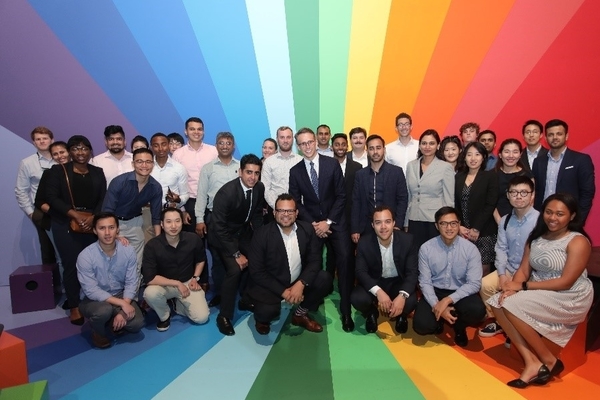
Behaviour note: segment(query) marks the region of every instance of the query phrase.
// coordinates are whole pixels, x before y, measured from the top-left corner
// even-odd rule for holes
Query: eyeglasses
[[[291,215],[296,212],[296,209],[275,209],[276,212],[285,215]]]
[[[451,221],[447,222],[445,221],[441,221],[443,222],[438,222],[438,225],[443,228],[445,228],[449,226],[453,228],[455,228],[459,226],[459,221]]]
[[[520,195],[522,197],[526,197],[533,192],[531,191],[522,190],[520,191],[514,190],[510,190],[506,192],[512,197],[517,197],[517,195]]]
[[[310,140],[305,142],[299,143],[298,142],[298,146],[302,147],[306,147],[311,145],[315,143],[315,140]]]
[[[140,166],[144,164],[149,165],[153,165],[154,163],[154,161],[152,160],[139,160],[139,159],[134,161],[135,164]]]
[[[398,123],[397,126],[400,127],[410,127],[411,125],[411,123],[409,122],[405,122],[407,123]]]
[[[217,144],[217,145],[222,146],[229,146],[233,144],[231,141],[219,141]]]
[[[72,147],[72,150],[77,151],[87,152],[91,150],[88,147],[84,146],[78,146],[76,147]]]

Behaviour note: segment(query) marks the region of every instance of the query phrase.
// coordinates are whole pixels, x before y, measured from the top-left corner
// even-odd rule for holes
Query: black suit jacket
[[[221,187],[215,195],[208,234],[209,243],[219,249],[223,254],[231,256],[239,250],[247,257],[248,251],[248,246],[252,237],[253,230],[263,225],[262,213],[264,201],[264,184],[259,181],[253,188],[251,209],[249,220],[245,221],[249,210],[243,206],[245,194],[240,182],[240,178],[236,178]]]
[[[50,169],[45,171],[43,175],[45,177],[44,200],[49,204],[50,208],[49,213],[54,221],[61,223],[69,223],[70,217],[66,214],[73,208],[68,185],[62,165],[53,165]],[[100,212],[106,191],[106,179],[102,168],[88,164],[89,177],[91,178],[93,186],[93,197],[95,206],[93,210],[89,210],[96,214]],[[73,183],[74,175],[72,162],[64,163],[71,186]]]
[[[248,286],[248,294],[254,299],[261,302],[271,304],[279,303],[282,299],[281,295],[292,283],[286,249],[277,223],[273,221],[257,230],[254,234],[248,257],[250,278]],[[310,287],[321,268],[321,246],[312,224],[302,221],[296,221],[297,227],[296,233],[301,259],[302,268],[298,279],[305,281]]]
[[[398,273],[398,277],[402,282],[400,290],[404,290],[411,295],[415,293],[418,279],[418,250],[413,242],[413,235],[395,229],[393,236],[393,242],[392,247],[394,262]],[[373,286],[377,285],[382,276],[382,258],[377,237],[374,231],[361,236],[357,246],[356,265],[356,277],[359,283],[365,290],[369,291]]]
[[[493,217],[493,213],[498,199],[498,178],[495,171],[486,171],[480,170],[477,174],[471,186],[468,204],[466,211],[471,228],[474,228],[480,231],[480,236],[488,236],[497,234],[497,225]],[[455,192],[455,206],[459,214],[458,217],[462,220],[463,211],[461,202],[461,198],[467,175],[467,172],[460,172],[456,175]]]
[[[349,221],[352,207],[352,196],[354,185],[355,179],[355,175],[358,170],[362,169],[362,165],[358,162],[354,161],[348,156],[346,162],[346,167],[345,171],[344,176],[346,191],[346,205],[345,210],[346,214],[347,222]]]
[[[377,176],[377,180],[383,180],[383,185],[384,189],[383,198],[377,200],[376,206],[385,205],[393,209],[395,213],[396,227],[403,228],[406,212],[408,205],[408,192],[404,173],[402,168],[384,161]],[[363,234],[370,225],[373,208],[370,204],[369,193],[373,187],[373,183],[374,171],[369,167],[365,167],[356,172],[352,200],[352,207],[351,226],[350,233],[358,233]]]
[[[299,212],[299,219],[311,223],[330,219],[332,222],[330,229],[334,231],[342,231],[346,229],[345,207],[346,199],[346,190],[342,171],[339,162],[333,158],[325,156],[319,155],[319,169],[318,173],[319,183],[319,197],[317,197],[310,180],[306,167],[304,159],[290,169],[289,188],[289,193],[295,198]]]
[[[556,193],[563,192],[573,195],[577,201],[583,222],[585,222],[592,206],[592,201],[595,194],[595,185],[594,166],[591,157],[586,154],[571,150],[567,147],[558,174],[556,188]],[[548,163],[548,156],[541,157],[539,155],[534,162],[532,171],[535,181],[535,196],[534,205],[537,210],[541,211],[544,195],[546,183]]]
[[[533,166],[529,164],[529,161],[527,153],[527,149],[526,146],[522,152],[521,159],[521,161],[525,170],[530,171],[532,170]],[[536,159],[542,157],[547,157],[548,149],[542,146],[539,151],[537,156]]]

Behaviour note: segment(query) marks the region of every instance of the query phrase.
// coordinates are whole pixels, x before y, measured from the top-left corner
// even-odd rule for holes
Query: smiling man
[[[138,273],[135,250],[130,246],[124,246],[117,239],[119,232],[119,221],[113,213],[99,213],[93,219],[93,231],[99,237],[97,241],[84,249],[77,258],[77,276],[80,283],[83,296],[79,306],[82,315],[89,320],[92,331],[92,341],[95,346],[102,349],[110,347],[112,342],[108,339],[107,326],[117,335],[125,331],[133,333],[137,332],[144,326],[144,318],[138,305],[134,300],[140,280]]]
[[[225,335],[230,336],[235,334],[232,322],[234,315],[235,300],[238,290],[243,294],[247,278],[246,270],[248,266],[248,254],[254,230],[263,225],[264,185],[259,181],[262,162],[255,154],[247,154],[240,159],[239,177],[227,183],[220,188],[215,195],[213,203],[213,210],[208,228],[209,236],[209,244],[214,247],[219,258],[225,270],[224,277],[221,287],[221,305],[220,312],[217,318],[217,325],[220,332]],[[241,299],[237,307],[243,311],[253,311],[254,305]]]
[[[117,176],[133,170],[132,163],[132,153],[125,150],[126,145],[124,129],[119,125],[109,125],[104,129],[105,142],[107,151],[93,158],[92,164],[103,169],[106,179],[108,185]]]
[[[416,159],[419,147],[419,141],[411,137],[412,127],[412,119],[410,115],[403,112],[398,115],[395,120],[395,129],[398,134],[398,139],[386,146],[385,157],[387,162],[400,167],[405,174],[407,163],[415,159]]]
[[[149,203],[154,233],[156,237],[161,233],[160,220],[162,189],[161,184],[150,175],[154,165],[153,153],[150,149],[140,148],[133,153],[133,171],[120,175],[114,179],[108,187],[102,207],[103,212],[113,212],[119,220],[121,225],[120,231],[122,236],[128,239],[132,247],[136,250],[138,262],[138,273],[141,267],[144,243],[142,207]]]
[[[537,157],[533,164],[532,172],[536,185],[535,201],[534,206],[540,212],[543,201],[549,196],[555,193],[562,192],[571,194],[579,204],[581,220],[585,222],[590,211],[595,193],[594,165],[590,156],[567,148],[568,132],[568,124],[558,118],[547,122],[545,126],[546,140],[550,148],[546,157]]]
[[[366,150],[366,143],[367,133],[365,129],[361,127],[356,127],[351,129],[349,133],[350,141],[352,145],[352,150],[347,153],[348,159],[360,163],[362,167],[366,167],[368,164],[368,158]]]
[[[167,301],[175,298],[175,313],[188,317],[193,323],[202,324],[208,320],[209,312],[204,293],[199,284],[200,275],[204,267],[206,258],[204,247],[202,241],[198,235],[188,232],[182,232],[183,222],[183,214],[181,210],[176,208],[166,208],[162,213],[161,225],[163,229],[161,235],[150,240],[145,246],[142,267],[143,278],[148,285],[144,291],[144,298],[150,307],[155,310],[159,318],[156,329],[160,332],[166,331],[170,326],[170,310]]]
[[[525,168],[530,171],[532,169],[534,160],[538,157],[543,157],[547,155],[548,150],[542,146],[541,141],[543,134],[543,126],[538,120],[529,120],[524,123],[522,130],[523,138],[527,148],[522,153],[521,160]]]

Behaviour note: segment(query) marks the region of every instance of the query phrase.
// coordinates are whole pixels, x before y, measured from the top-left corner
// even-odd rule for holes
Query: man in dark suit
[[[365,315],[366,321],[365,326],[367,333],[373,333],[377,331],[377,318],[380,311],[391,318],[397,318],[395,328],[398,333],[406,333],[408,326],[407,317],[415,308],[417,303],[416,292],[418,273],[418,250],[413,242],[413,236],[403,231],[394,229],[395,225],[393,210],[387,206],[380,206],[375,208],[372,220],[373,232],[368,233],[360,238],[357,249],[356,264],[356,275],[359,285],[353,289],[351,300],[354,307]]]
[[[348,152],[348,142],[346,134],[342,133],[337,133],[332,138],[332,145],[334,157],[340,164],[344,178],[346,190],[346,205],[345,209],[347,221],[349,221],[352,202],[352,195],[356,172],[362,168],[361,164],[351,159],[350,156],[351,152]]]
[[[535,200],[534,207],[540,212],[543,201],[552,194],[560,192],[568,193],[575,197],[580,207],[580,215],[584,224],[590,211],[595,193],[594,165],[590,156],[567,148],[568,132],[568,127],[567,123],[558,119],[547,121],[545,126],[546,140],[550,148],[546,157],[539,157],[535,159],[532,171],[535,182]]]
[[[245,276],[245,271],[248,265],[247,257],[253,231],[263,225],[262,211],[264,200],[264,185],[259,180],[262,163],[258,157],[253,154],[243,155],[240,161],[239,177],[225,184],[219,189],[214,198],[212,218],[209,224],[208,236],[209,242],[216,250],[225,268],[225,276],[221,288],[221,306],[220,313],[217,317],[217,325],[221,333],[228,336],[236,334],[230,319],[233,318],[236,294],[241,285],[243,291]],[[253,305],[240,300],[238,304],[238,309],[252,311]]]
[[[257,332],[263,335],[270,333],[270,322],[280,315],[282,299],[291,304],[297,305],[292,318],[292,324],[303,327],[312,332],[322,332],[322,326],[308,316],[308,311],[315,311],[327,293],[332,283],[332,276],[321,269],[321,245],[312,225],[304,221],[296,221],[298,212],[294,198],[288,194],[280,194],[275,203],[274,215],[275,220],[255,232],[249,254],[249,269],[250,277],[247,294],[255,306],[254,313]]]
[[[329,242],[335,254],[340,294],[340,308],[343,331],[350,332],[355,328],[351,315],[350,293],[354,279],[351,266],[348,260],[350,249],[350,240],[345,217],[345,204],[346,198],[344,178],[338,161],[330,157],[320,156],[316,150],[316,138],[314,132],[309,128],[301,128],[295,136],[297,145],[303,152],[303,160],[290,169],[289,190],[296,202],[299,213],[299,219],[311,223],[322,245]]]
[[[394,211],[396,219],[396,226],[402,230],[408,203],[408,194],[404,172],[401,167],[396,166],[385,161],[385,140],[378,135],[370,135],[367,140],[367,150],[369,158],[369,166],[356,172],[352,200],[351,234],[353,243],[358,243],[360,236],[370,230],[369,222],[375,207],[383,205],[391,207]]]
[[[533,165],[533,161],[538,157],[546,157],[548,150],[540,144],[543,132],[543,126],[538,120],[527,120],[521,129],[526,146],[521,155],[521,160],[523,165],[526,170],[531,171]]]

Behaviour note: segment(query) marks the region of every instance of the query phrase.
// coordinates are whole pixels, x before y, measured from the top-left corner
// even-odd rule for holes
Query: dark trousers
[[[183,224],[183,231],[190,232],[196,234],[195,228],[196,228],[197,219],[195,214],[195,210],[196,198],[192,198],[190,197],[187,201],[184,206],[185,210],[190,216],[190,225]],[[204,268],[200,276],[200,284],[207,284],[209,280],[208,268]],[[206,249],[206,241],[204,238],[204,244]]]
[[[220,249],[216,249],[213,253],[219,257],[222,264],[223,264],[225,273],[220,292],[221,293],[220,314],[218,314],[232,320],[235,308],[235,302],[238,291],[241,295],[245,290],[248,277],[247,267],[242,271],[233,256],[228,254],[224,254]]]
[[[351,299],[352,305],[365,316],[377,310],[377,301],[376,296],[373,295],[362,286],[358,285],[352,290]],[[392,278],[380,278],[376,284],[393,300],[398,296],[403,281],[398,277]],[[417,304],[417,298],[415,292],[406,299],[404,308],[401,314],[405,316],[411,313],[415,308]]]
[[[414,238],[414,243],[419,249],[422,244],[440,234],[435,227],[435,222],[419,221],[415,221],[409,220],[408,232],[412,234]]]
[[[325,271],[321,270],[315,278],[312,284],[304,289],[304,299],[300,304],[300,306],[311,311],[316,311],[318,308],[321,302],[328,293],[332,283],[332,276]],[[281,310],[281,301],[273,304],[263,303],[249,296],[250,301],[255,304],[254,314],[256,321],[267,323],[273,321],[279,317]]]
[[[351,244],[350,236],[346,230],[338,231],[334,230],[328,237],[320,240],[322,245],[328,245],[333,250],[338,279],[338,283],[340,294],[340,313],[343,315],[350,315],[351,309],[350,295],[354,284],[354,267],[349,260]]]
[[[451,305],[455,310],[457,314],[457,320],[453,326],[456,331],[465,329],[468,326],[476,326],[482,321],[486,314],[485,306],[478,293],[466,297]],[[434,333],[436,331],[438,324],[432,311],[432,307],[423,296],[419,301],[417,305],[413,320],[413,330],[420,335],[426,335]],[[454,293],[454,290],[450,290],[434,288],[438,300]]]
[[[63,267],[63,283],[68,303],[70,308],[77,307],[80,301],[80,284],[78,280],[76,265],[78,255],[82,250],[96,241],[97,239],[96,235],[92,234],[74,233],[70,232],[68,222],[62,223],[56,222],[53,218],[52,223],[52,231],[56,245],[60,255]]]
[[[113,319],[121,309],[105,301],[95,301],[91,300],[86,297],[80,302],[79,306],[81,314],[87,319],[89,320],[91,328],[96,334],[105,337],[107,336],[107,330]],[[144,317],[136,301],[132,301],[131,304],[135,310],[135,316],[131,320],[127,321],[124,328],[127,332],[134,333],[140,331],[144,325]]]
[[[35,221],[34,220],[34,225],[36,229],[38,235],[40,246],[42,264],[53,264],[57,262],[54,247],[48,235],[48,232]]]
[[[212,288],[215,295],[219,295],[220,293],[225,274],[225,268],[221,259],[216,250],[210,245],[208,240],[205,240],[205,247],[210,251],[212,260],[211,273],[213,284]],[[206,225],[208,226],[212,217],[212,212],[206,209],[204,220]],[[206,267],[205,270],[209,270]],[[210,235],[210,231],[208,234]]]

